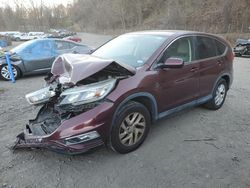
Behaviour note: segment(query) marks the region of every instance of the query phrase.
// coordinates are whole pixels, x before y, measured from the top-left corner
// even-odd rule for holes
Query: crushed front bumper
[[[90,150],[99,147],[97,146],[102,146],[104,143],[101,138],[94,139],[90,141],[84,142],[85,143],[71,145],[69,146],[57,141],[47,141],[41,138],[27,138],[27,134],[26,136],[24,132],[18,135],[16,141],[12,147],[13,150],[29,148],[31,149],[40,148],[48,149],[56,152],[59,153],[72,155],[84,153]]]
[[[78,154],[83,153],[102,145],[105,143],[108,137],[112,118],[112,114],[114,113],[114,104],[111,102],[105,102],[92,109],[77,116],[71,118],[61,123],[61,124],[52,134],[43,136],[33,135],[28,124],[24,131],[17,136],[17,139],[12,148],[14,150],[26,148],[45,148],[59,153],[68,154]],[[90,133],[91,132],[97,132],[99,136],[93,139],[89,140],[79,143],[72,144],[68,144],[64,141],[72,137],[76,137],[79,135]]]

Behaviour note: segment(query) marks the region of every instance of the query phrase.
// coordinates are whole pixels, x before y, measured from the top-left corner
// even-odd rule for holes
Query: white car
[[[18,31],[7,31],[3,32],[0,32],[0,35],[6,36],[9,35],[17,35],[22,34]]]
[[[31,32],[27,33],[22,33],[18,35],[14,35],[14,39],[17,41],[26,41],[34,39],[43,38],[43,37],[45,33],[43,32]]]

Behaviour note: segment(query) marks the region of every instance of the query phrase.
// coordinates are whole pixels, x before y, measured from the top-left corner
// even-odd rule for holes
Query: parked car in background
[[[21,34],[20,33],[19,31],[2,31],[1,33],[0,31],[0,35],[4,36],[8,35],[9,36],[17,34]]]
[[[11,36],[7,35],[0,35],[0,47],[4,48],[5,47],[12,45],[12,41]]]
[[[57,56],[66,53],[89,53],[92,49],[86,45],[81,44],[66,40],[58,39],[36,39],[23,43],[9,51],[12,53],[11,59],[13,66],[13,70],[15,78],[17,79],[23,75],[41,73],[48,73],[51,68],[53,62]],[[6,80],[10,80],[10,76],[6,62],[5,58],[3,55],[0,59],[0,78]]]
[[[18,35],[14,35],[14,40],[19,41],[26,41],[34,39],[43,38],[44,38],[45,34],[44,32],[31,32],[27,33],[22,33]]]
[[[15,34],[16,35],[20,35],[22,33],[18,31],[14,31],[12,32],[6,33],[5,36],[8,36],[12,42],[14,39]]]
[[[28,35],[27,33],[23,33],[19,32],[19,33],[12,35],[12,40],[15,41],[21,41],[21,38]]]
[[[234,52],[236,57],[240,57],[246,55],[250,55],[250,39],[246,40],[247,39],[237,39],[236,44],[236,46],[234,48]]]
[[[66,30],[50,30],[50,36],[47,37],[50,38],[63,38],[75,35],[77,34],[74,32],[70,32]]]
[[[76,42],[82,42],[82,39],[80,37],[74,36],[69,36],[62,39],[69,40]]]
[[[65,29],[60,29],[56,31],[58,32],[60,37],[64,38],[64,37],[76,35],[76,33],[74,32],[69,31]]]
[[[40,37],[43,38],[54,38],[52,36],[54,35],[50,33],[45,33],[45,34]]]
[[[47,77],[47,87],[26,95],[28,102],[33,105],[42,105],[35,120],[30,120],[25,127],[25,131],[18,135],[14,148],[23,148],[27,147],[36,148],[41,147],[68,154],[77,154],[105,144],[116,152],[125,153],[133,151],[139,147],[146,138],[152,123],[159,119],[170,115],[186,108],[203,104],[210,109],[216,110],[222,107],[229,89],[233,80],[233,63],[234,55],[230,46],[225,40],[216,36],[204,33],[183,31],[146,31],[131,33],[119,36],[98,48],[91,55],[71,54],[65,54],[57,58],[52,66],[51,75]],[[219,111],[216,115],[222,115]]]

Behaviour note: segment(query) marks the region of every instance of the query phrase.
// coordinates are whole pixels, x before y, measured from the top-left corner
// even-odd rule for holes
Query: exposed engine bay
[[[119,80],[134,75],[135,71],[132,67],[124,66],[112,60],[106,60],[88,55],[70,54],[65,54],[58,57],[53,64],[51,72],[45,79],[47,86],[44,88],[35,92],[27,94],[26,98],[29,103],[33,105],[42,105],[42,106],[34,120],[30,120],[26,128],[30,134],[41,136],[53,133],[62,123],[64,121],[89,110],[95,107],[107,99],[105,98],[115,87]]]

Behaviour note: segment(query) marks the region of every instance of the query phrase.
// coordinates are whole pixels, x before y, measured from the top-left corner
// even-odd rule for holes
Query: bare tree
[[[2,30],[18,29],[23,30],[46,30],[50,28],[70,28],[85,31],[103,32],[107,30],[135,30],[147,28],[152,29],[181,29],[196,30],[219,33],[226,32],[247,32],[250,25],[250,0],[160,0],[74,0],[73,3],[67,6],[59,5],[55,5],[51,7],[46,5],[43,0],[28,0],[29,4],[26,8],[21,0],[15,0],[15,7],[7,6],[0,8],[0,19],[1,23],[0,28]]]

